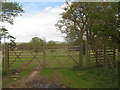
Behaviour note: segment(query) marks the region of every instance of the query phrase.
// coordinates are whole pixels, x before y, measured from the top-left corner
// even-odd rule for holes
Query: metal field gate
[[[5,45],[4,54],[3,69],[6,70],[10,69],[11,70],[18,69],[23,70],[29,66],[33,65],[37,66],[38,65],[42,67],[43,68],[70,68],[78,64],[79,64],[79,47],[77,46],[42,46],[37,48],[35,47],[27,47],[21,48],[17,47],[17,46],[13,48],[9,48],[7,44]]]

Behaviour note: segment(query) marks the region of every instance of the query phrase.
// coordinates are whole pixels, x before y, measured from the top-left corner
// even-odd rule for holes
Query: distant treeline
[[[16,47],[17,50],[26,50],[27,49],[28,50],[35,49],[33,50],[38,49],[44,49],[45,46],[49,46],[49,48],[53,48],[53,45],[55,49],[56,48],[60,46],[63,46],[68,45],[64,42],[60,42],[50,41],[46,42],[46,41],[38,37],[33,37],[35,38],[31,38],[33,39],[29,41],[31,42],[26,43],[28,42],[24,43],[15,43],[17,44]]]

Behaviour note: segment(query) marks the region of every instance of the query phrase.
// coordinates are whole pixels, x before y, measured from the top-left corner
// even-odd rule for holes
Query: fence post
[[[90,61],[89,50],[89,46],[87,41],[86,44],[86,50],[85,48],[86,52],[86,67],[89,67],[90,65]]]
[[[113,48],[113,63],[114,67],[116,67],[116,63],[115,65],[116,59],[116,50],[117,49]]]
[[[80,43],[79,54],[79,63],[81,69],[83,65],[83,45],[84,44]]]
[[[2,69],[4,72],[4,48],[3,46],[2,53]]]
[[[106,48],[104,43],[103,46],[103,57],[104,63],[104,67],[107,68],[107,64],[106,53]]]
[[[43,68],[45,68],[45,64],[46,54],[46,49],[44,45],[43,54]]]
[[[0,74],[2,70],[2,64],[3,60],[2,62],[3,56],[2,55],[2,51],[0,49]]]
[[[4,71],[8,71],[9,69],[9,48],[7,43],[5,43],[4,52],[4,60],[3,65],[4,63],[3,68],[4,66]]]

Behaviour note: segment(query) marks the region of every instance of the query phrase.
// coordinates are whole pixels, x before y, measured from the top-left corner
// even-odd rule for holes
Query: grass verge
[[[74,69],[70,68],[72,69],[68,68],[70,69],[43,69],[40,74],[49,78],[53,78],[57,77],[62,84],[69,88],[118,88],[118,74],[110,70],[102,68],[94,68],[83,70]]]
[[[9,86],[9,84],[10,84],[17,81],[21,79],[21,77],[25,76],[30,74],[33,69],[34,69],[36,65],[34,64],[32,64],[29,66],[24,70],[17,75],[18,79],[17,77],[17,80],[14,80],[10,71],[6,72],[3,72],[3,76],[4,78],[7,77],[6,78],[2,83],[2,87],[5,88]],[[9,77],[6,76],[8,76],[9,74]]]

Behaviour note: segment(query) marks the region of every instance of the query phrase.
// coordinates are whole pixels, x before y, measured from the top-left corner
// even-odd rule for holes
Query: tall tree
[[[96,39],[94,38],[97,37],[102,40],[108,43],[108,42],[112,42],[111,45],[114,41],[115,43],[117,39],[118,42],[119,39],[117,35],[118,32],[119,34],[119,30],[117,28],[118,12],[118,4],[116,3],[94,3],[94,7],[93,4],[91,4],[93,8],[92,10],[91,8],[92,12],[88,13],[88,15],[89,19],[87,28],[89,29],[89,35],[90,37],[88,38],[92,37],[91,41],[92,39]],[[116,37],[116,40],[112,38],[114,37],[112,36]]]
[[[0,45],[3,43],[1,42],[2,38],[4,39],[4,43],[6,43],[6,39],[10,39],[10,46],[15,46],[16,45],[14,41],[15,41],[16,38],[12,37],[14,36],[9,35],[8,31],[5,27],[1,27],[3,28],[0,28]]]
[[[21,5],[15,2],[0,2],[0,9],[2,9],[2,11],[0,11],[0,21],[3,22],[9,22],[7,23],[13,24],[13,19],[19,15],[23,15],[22,14],[24,11]],[[5,35],[8,34],[8,31],[5,31],[8,29],[2,28],[0,29],[0,33],[2,33],[0,36],[0,47],[1,45],[1,40],[3,37],[5,41],[6,36]],[[15,38],[8,37],[6,38],[12,38],[10,40],[11,42],[15,40],[11,40]],[[4,35],[2,35],[3,33]]]
[[[79,2],[75,2],[69,5],[68,3],[67,7],[64,8],[64,12],[61,15],[62,18],[58,22],[56,25],[58,29],[59,30],[63,33],[66,33],[67,35],[66,37],[68,41],[75,41],[79,38],[82,37],[81,40],[85,34],[86,37],[88,33],[94,36],[94,37],[99,36],[105,39],[107,39],[111,37],[112,38],[110,35],[111,35],[119,39],[116,35],[119,31],[117,28],[118,10],[118,5],[115,1],[115,3],[100,2],[88,3]]]
[[[81,67],[83,63],[83,40],[84,36],[83,38],[86,29],[87,21],[86,23],[87,19],[87,16],[84,9],[87,7],[88,3],[79,3],[75,2],[77,3],[73,3],[71,4],[67,3],[67,7],[64,8],[64,12],[60,15],[62,15],[62,19],[58,21],[59,22],[55,25],[58,27],[58,31],[59,29],[62,33],[66,33],[67,35],[66,39],[70,42],[75,42],[77,40],[79,42],[80,48],[80,58],[79,63]]]
[[[4,44],[6,42],[6,38],[9,38],[7,37],[8,35],[8,30],[6,28],[2,27],[1,29],[0,27],[0,37],[4,39]]]
[[[103,41],[111,41],[109,42],[116,41],[112,38],[116,38],[116,40],[119,40],[117,33],[119,33],[119,31],[117,27],[118,13],[118,5],[117,3],[113,3],[107,2],[108,3],[100,2],[89,3],[87,2],[74,2],[70,4],[68,2],[67,5],[64,9],[64,11],[61,15],[62,19],[58,21],[56,25],[58,30],[62,31],[61,32],[66,34],[66,38],[69,42],[73,42],[77,41],[82,46],[82,44],[84,39],[89,41],[90,45],[91,44],[95,46],[92,46],[97,48],[98,41],[100,44]],[[82,47],[81,48],[80,50],[82,50]],[[81,51],[80,51],[81,53],[83,52]]]
[[[39,48],[40,46],[44,46],[46,43],[47,42],[38,37],[33,37],[31,41],[28,43],[32,46],[30,47],[34,47]]]
[[[13,21],[16,16],[21,15],[22,15],[22,14],[24,11],[22,5],[18,4],[20,3],[14,2],[2,2],[2,12],[0,14],[0,21],[5,22],[9,22],[7,23],[13,24]]]

